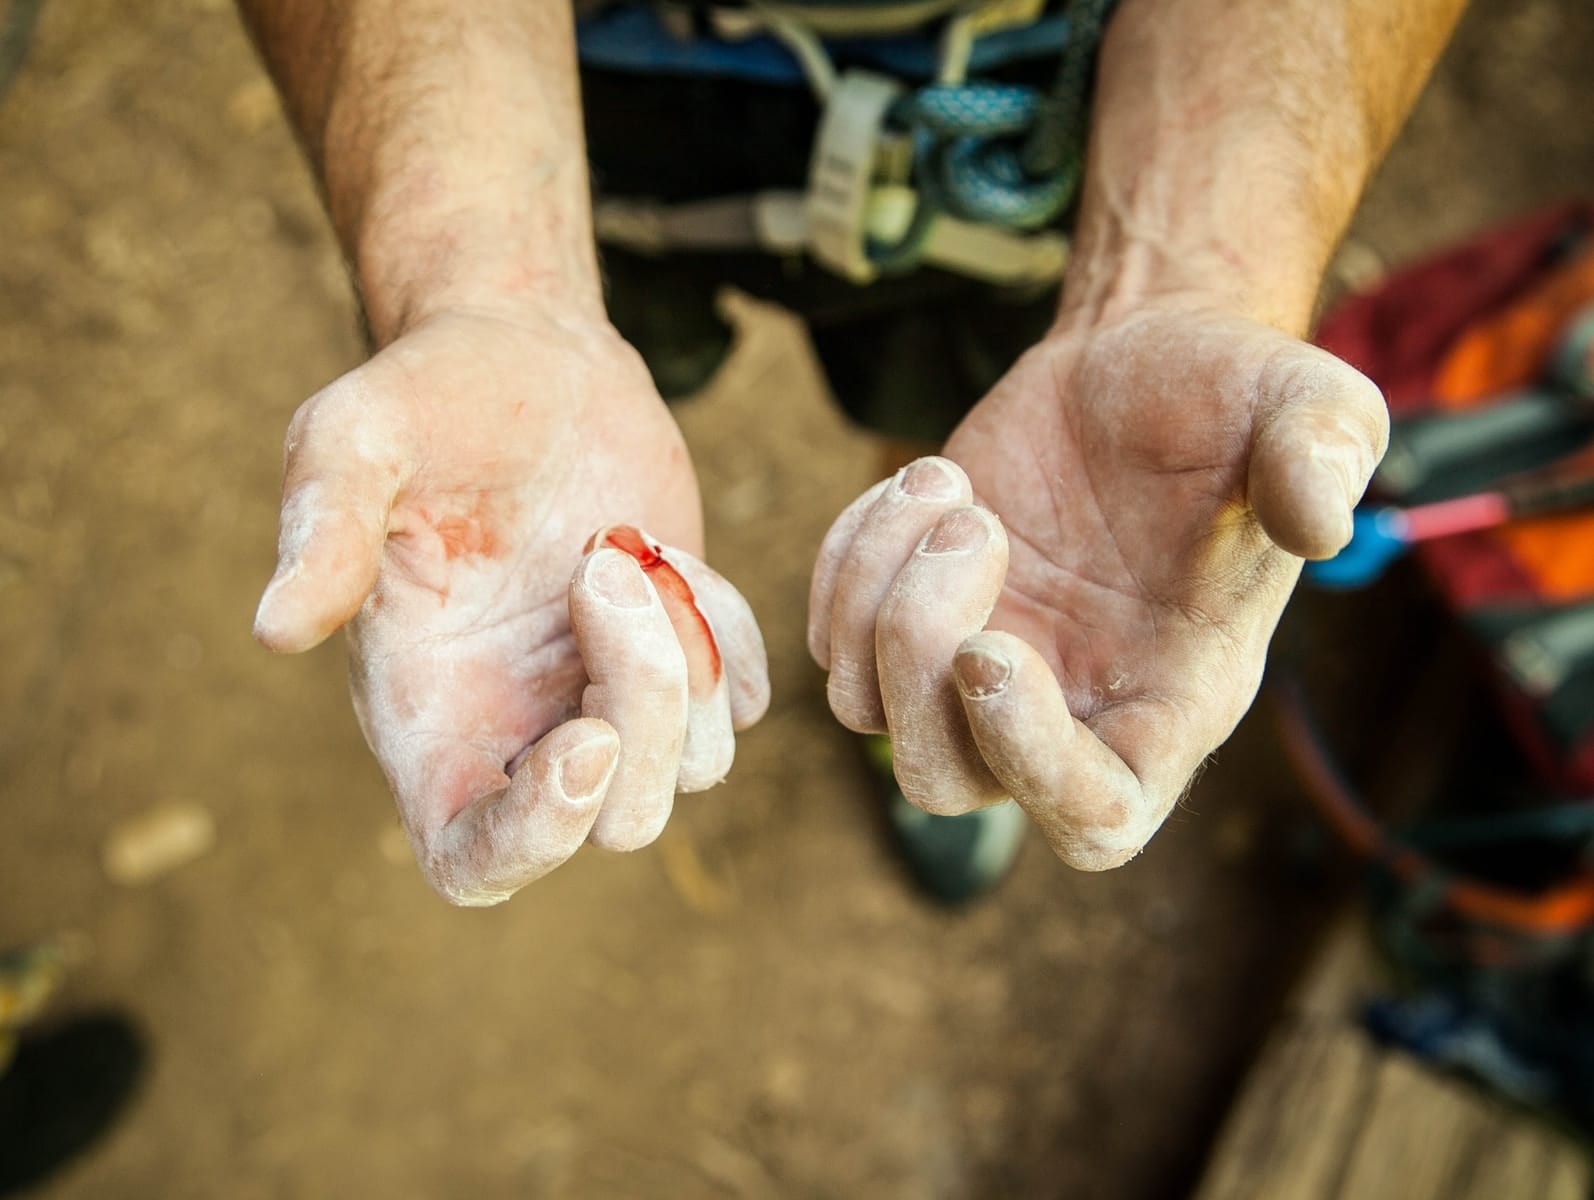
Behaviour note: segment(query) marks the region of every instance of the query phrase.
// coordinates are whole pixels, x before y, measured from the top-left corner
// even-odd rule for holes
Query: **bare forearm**
[[[474,0],[466,5],[447,0],[239,0],[321,180],[335,229],[355,268],[374,335],[383,344],[427,314],[450,308],[484,309],[545,295],[584,313],[602,307],[593,244],[570,7],[564,0]]]
[[[1375,166],[1416,98],[1465,0],[1126,0],[1108,32],[1101,55],[1078,250],[1065,293],[1064,313],[1098,314],[1157,295],[1186,294],[1220,298],[1255,319],[1299,335],[1306,327],[1323,270]]]

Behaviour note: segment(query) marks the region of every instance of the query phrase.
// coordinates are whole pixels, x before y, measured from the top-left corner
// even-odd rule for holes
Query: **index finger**
[[[632,850],[650,844],[662,830],[672,809],[688,722],[688,662],[668,611],[636,562],[620,549],[600,548],[587,555],[573,578],[569,594],[571,625],[590,681],[582,696],[582,715],[603,719],[618,732],[621,744],[620,761],[589,838],[605,849]]]

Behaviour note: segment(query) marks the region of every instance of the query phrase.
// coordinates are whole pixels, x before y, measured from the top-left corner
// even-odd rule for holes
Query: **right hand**
[[[931,813],[963,813],[1011,796],[1025,809],[1061,858],[1078,868],[1109,869],[1133,857],[1164,822],[1203,760],[1226,739],[1257,694],[1270,638],[1306,557],[1331,558],[1351,536],[1352,514],[1387,439],[1387,413],[1379,390],[1348,363],[1210,301],[1154,300],[1105,322],[1069,311],[958,426],[941,458],[923,459],[870,490],[838,518],[820,550],[810,608],[809,647],[830,676],[827,694],[837,719],[858,732],[890,731],[897,779],[906,798]]]
[[[768,678],[762,638],[745,599],[704,563],[698,487],[685,446],[639,358],[605,322],[520,305],[508,313],[446,312],[429,317],[301,406],[289,429],[277,571],[259,604],[255,636],[276,652],[302,652],[348,622],[353,698],[360,725],[387,778],[421,865],[432,886],[457,905],[492,905],[562,863],[586,841],[612,849],[635,849],[654,840],[670,814],[674,793],[712,787],[730,767],[736,731],[755,723],[768,705]],[[583,549],[594,534],[616,523],[644,527],[665,561],[645,573],[634,557],[612,548]]]

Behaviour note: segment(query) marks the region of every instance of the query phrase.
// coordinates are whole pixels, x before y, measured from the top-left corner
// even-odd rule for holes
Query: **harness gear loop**
[[[867,283],[879,275],[878,266],[870,256],[866,236],[868,209],[875,182],[877,158],[887,116],[903,89],[896,81],[866,71],[851,71],[840,77],[832,88],[820,122],[812,157],[806,198],[810,250],[818,261],[855,283]]]
[[[1046,229],[1072,204],[1082,176],[1086,109],[1091,72],[1102,28],[1116,0],[1069,0],[1061,13],[1042,18],[1045,0],[904,0],[901,4],[861,5],[841,0],[751,0],[734,22],[743,39],[760,27],[784,48],[822,105],[804,195],[771,192],[666,207],[600,201],[597,224],[601,238],[658,250],[674,247],[727,248],[738,239],[779,254],[805,249],[826,268],[857,284],[931,264],[999,284],[1039,284],[1059,278],[1068,253],[1063,235]],[[830,54],[850,52],[842,42],[827,46],[824,37],[882,34],[944,17],[938,70],[908,77],[932,80],[917,88],[890,75],[858,68],[838,69]],[[1061,44],[1062,60],[1051,90],[965,78],[985,36],[995,41],[1016,27],[1042,34]],[[729,235],[706,229],[707,220],[732,215]]]

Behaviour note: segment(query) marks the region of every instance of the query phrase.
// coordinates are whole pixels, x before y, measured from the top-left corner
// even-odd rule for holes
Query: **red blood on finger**
[[[711,693],[720,680],[722,672],[721,656],[711,626],[698,607],[693,590],[681,574],[664,558],[662,546],[649,542],[635,526],[619,525],[600,531],[587,545],[588,552],[599,545],[619,550],[633,558],[641,567],[659,594],[686,655],[689,690],[695,695],[703,696]]]

